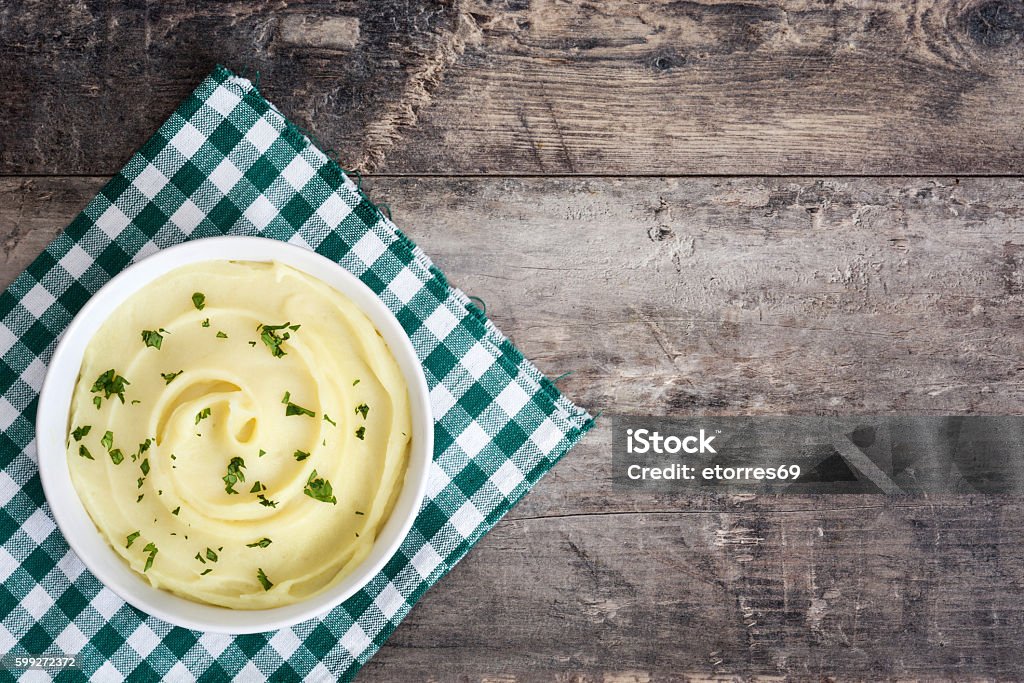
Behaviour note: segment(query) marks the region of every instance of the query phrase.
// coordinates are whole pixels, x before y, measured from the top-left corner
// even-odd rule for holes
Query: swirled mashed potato
[[[407,388],[396,361],[372,323],[348,298],[318,280],[278,263],[211,261],[180,268],[150,283],[122,304],[98,330],[85,353],[69,417],[68,457],[73,484],[96,526],[115,550],[154,586],[193,600],[238,609],[272,608],[306,599],[344,577],[367,555],[404,482],[411,430]]]

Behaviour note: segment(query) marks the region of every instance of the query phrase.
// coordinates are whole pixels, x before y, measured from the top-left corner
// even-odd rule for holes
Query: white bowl
[[[176,625],[196,630],[233,634],[256,633],[279,629],[326,613],[365,586],[392,557],[411,528],[424,497],[428,468],[433,452],[433,420],[422,366],[403,327],[375,293],[341,266],[312,251],[275,240],[252,237],[217,237],[192,241],[157,252],[121,272],[96,293],[68,326],[53,356],[39,399],[36,423],[39,470],[45,494],[55,520],[72,549],[102,583],[136,608]],[[412,414],[412,441],[405,481],[391,515],[383,527],[366,559],[348,576],[328,590],[302,602],[266,610],[235,610],[193,602],[153,587],[128,566],[100,534],[84,508],[71,481],[65,448],[71,399],[87,345],[104,321],[116,308],[146,284],[179,267],[197,262],[226,259],[249,261],[278,261],[307,273],[346,295],[366,314],[380,332],[397,361],[407,383]]]

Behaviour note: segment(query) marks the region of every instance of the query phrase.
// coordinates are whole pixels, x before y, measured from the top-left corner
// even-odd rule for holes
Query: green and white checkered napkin
[[[0,542],[0,653],[39,655],[52,652],[79,654],[82,670],[62,673],[59,678],[103,680],[322,680],[351,678],[384,642],[414,603],[478,541],[592,425],[592,418],[565,398],[417,248],[368,201],[342,171],[260,95],[252,84],[219,66],[0,298]],[[425,502],[411,532],[384,570],[364,589],[323,618],[275,632],[234,637],[173,627],[130,607],[96,580],[70,550],[48,513],[36,467],[33,423],[40,386],[57,338],[94,291],[129,264],[157,250],[189,239],[224,234],[263,235],[308,247],[342,264],[377,293],[406,329],[425,368],[435,419],[435,451]]]

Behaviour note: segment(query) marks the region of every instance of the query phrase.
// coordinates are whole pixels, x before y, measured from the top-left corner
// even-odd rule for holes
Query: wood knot
[[[666,225],[660,225],[649,228],[648,233],[649,239],[653,242],[661,242],[673,236],[673,231]]]
[[[648,65],[650,69],[656,72],[666,72],[678,67],[684,66],[686,62],[685,56],[670,50],[662,50],[655,53],[648,58]]]
[[[1012,0],[990,0],[973,6],[964,14],[964,23],[968,36],[977,44],[986,48],[1000,48],[1018,42],[1024,32],[1024,3]]]

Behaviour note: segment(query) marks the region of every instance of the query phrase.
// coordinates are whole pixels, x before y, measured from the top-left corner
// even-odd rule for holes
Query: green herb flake
[[[306,495],[316,500],[333,504],[337,503],[336,497],[333,494],[333,488],[329,481],[323,478],[318,478],[316,470],[313,470],[310,475],[305,485],[303,492]]]
[[[206,558],[213,562],[218,562],[218,556],[216,552],[211,549],[212,548],[206,547]]]
[[[361,426],[355,431],[355,435],[358,439],[363,440],[365,439],[365,434],[366,430],[365,426]]]
[[[330,418],[328,414],[324,413],[323,416],[324,421],[325,421],[336,427],[337,423],[333,420]]]
[[[204,294],[200,292],[194,292],[191,298],[194,306],[198,310],[203,310],[205,307],[205,300],[206,298]]]
[[[365,402],[355,408],[355,413],[361,415],[365,419],[366,419],[369,411],[369,407]]]
[[[126,548],[130,548],[135,540],[141,536],[141,531],[137,530],[126,537]]]
[[[210,326],[210,320],[211,319],[207,318],[201,322],[201,327],[205,328],[209,328]]]
[[[364,516],[364,512],[360,511],[355,511],[355,514],[359,516]]]
[[[145,479],[141,477],[137,479],[137,488],[141,489],[144,483]]]
[[[303,415],[315,417],[315,413],[308,409],[300,406],[289,401],[286,406],[285,416]]]
[[[282,400],[281,401],[282,404],[288,404],[290,401],[290,392],[286,391],[283,396]]]
[[[195,555],[195,559],[204,564],[206,564],[206,561],[199,552]]]
[[[196,415],[195,420],[195,424],[197,425],[204,419],[210,417],[211,413],[211,408],[208,407],[203,409]]]
[[[265,591],[269,591],[273,585],[273,584],[267,577],[262,568],[258,568],[257,577],[262,585]]]
[[[353,386],[355,386],[359,384],[361,380],[359,379],[355,379],[352,385]]]
[[[281,332],[287,328],[293,330],[298,328],[298,326],[291,326],[288,321],[282,325],[273,325],[261,324],[257,326],[257,331],[260,335],[260,338],[270,351],[273,356],[279,358],[287,354],[281,347],[284,341],[290,339],[290,333],[286,331]]]
[[[296,461],[301,462],[310,457],[310,453],[299,450],[296,450],[293,454]]]
[[[218,338],[227,339],[228,335],[222,331],[218,331],[216,334],[217,339]]]
[[[252,485],[254,486],[250,489],[250,493],[261,493],[259,492],[264,491],[268,488],[258,480]]]
[[[110,369],[100,375],[91,387],[90,393],[103,393],[102,398],[108,399],[112,396],[117,396],[123,405],[125,401],[124,395],[125,387],[131,383],[123,377],[117,374],[115,369]],[[99,408],[102,400],[100,396],[96,396],[93,400],[94,404]]]
[[[144,330],[141,334],[142,339],[144,342],[146,347],[152,347],[157,349],[161,349],[163,339],[163,335],[159,331],[149,330]]]
[[[150,470],[150,466],[148,458],[142,461],[140,468],[144,476],[148,476]]]
[[[108,452],[114,465],[118,465],[122,463],[124,459],[124,455],[120,449],[113,449]]]
[[[101,445],[109,451],[113,445],[113,436],[112,432],[108,430],[101,439]]]
[[[272,543],[271,539],[267,538],[263,538],[256,542],[246,545],[246,547],[255,548],[255,547],[264,548],[268,547]]]
[[[258,453],[258,457],[263,457],[266,453],[267,452],[263,449],[260,449]]]
[[[98,396],[94,397],[93,402],[97,409],[101,407],[102,398]]]
[[[256,346],[256,342],[254,341],[249,341],[248,343],[251,347],[255,347]]]
[[[157,546],[151,542],[145,546],[143,550],[149,554],[144,568],[144,572],[148,571],[152,566],[154,562],[156,556],[158,552]]]
[[[233,457],[227,467],[227,474],[222,478],[225,483],[225,491],[229,494],[235,494],[239,493],[233,487],[235,483],[246,481],[242,470],[245,466],[244,460],[239,457]]]
[[[179,515],[180,509],[180,505],[173,510],[171,514],[176,516]]]
[[[95,460],[91,454],[87,448],[84,444],[80,444],[79,449],[79,455],[84,458],[91,460]]]
[[[276,508],[278,506],[278,502],[268,499],[264,494],[260,493],[257,497],[260,502],[260,504],[266,507]]]
[[[138,504],[142,500],[145,494],[143,493],[144,494],[139,494],[136,501]]]
[[[174,379],[183,373],[183,370],[180,370],[176,372],[166,373],[160,373],[162,378],[165,380],[165,385],[169,385]]]
[[[149,449],[152,443],[152,439],[148,438],[143,442],[138,445],[138,452],[140,455],[145,452]]]
[[[134,398],[131,402],[131,405],[137,405],[141,404],[141,400],[135,399]]]
[[[72,431],[72,435],[75,441],[78,442],[84,437],[89,434],[91,430],[91,426],[87,425],[88,426],[81,426]]]
[[[214,570],[211,568],[206,568],[202,573],[201,571],[200,576],[204,576],[212,572]]]

